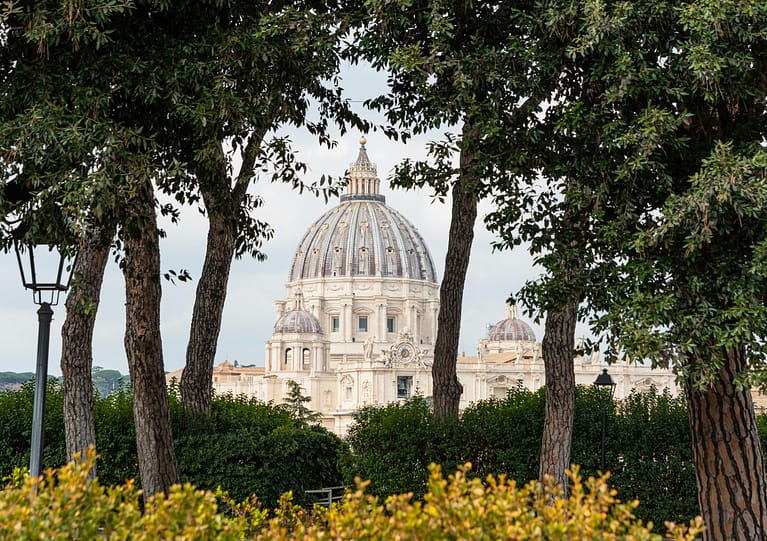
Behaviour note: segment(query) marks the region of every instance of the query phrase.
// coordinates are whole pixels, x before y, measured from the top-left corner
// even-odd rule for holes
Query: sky
[[[256,178],[250,191],[262,197],[264,204],[258,211],[258,218],[271,224],[276,234],[262,246],[268,260],[261,262],[248,257],[233,261],[215,363],[228,361],[263,366],[265,345],[276,321],[275,301],[285,299],[285,285],[294,253],[308,227],[323,213],[339,203],[336,197],[327,202],[308,193],[300,194],[284,184]],[[475,355],[478,340],[486,336],[487,326],[505,318],[505,299],[537,274],[529,255],[522,247],[513,251],[493,252],[491,245],[495,237],[484,228],[483,218],[492,208],[484,201],[480,207],[465,288],[459,354]],[[163,271],[187,269],[192,277],[192,282],[163,282],[161,321],[165,370],[170,371],[183,368],[196,287],[205,253],[207,221],[196,209],[186,208],[178,225],[160,222],[168,236],[161,241],[161,266]],[[443,274],[450,221],[450,197],[443,202],[435,201],[428,189],[403,190],[390,188],[387,179],[396,164],[406,158],[425,158],[427,142],[441,138],[442,132],[432,132],[409,140],[407,144],[389,140],[379,132],[366,133],[368,158],[377,166],[387,204],[399,211],[419,230],[430,252],[440,280]],[[34,372],[38,324],[32,293],[23,289],[14,253],[0,255],[0,371]],[[93,339],[94,365],[129,373],[123,344],[124,322],[124,282],[114,257],[107,266]],[[362,134],[353,132],[337,137],[338,145],[330,150],[321,146],[309,135],[295,129],[278,133],[290,135],[299,158],[308,164],[307,183],[317,179],[324,174],[339,178],[356,159]],[[362,66],[345,68],[344,79],[348,95],[357,104],[385,86],[385,77]],[[54,309],[49,358],[49,375],[60,375],[61,327],[65,317],[64,299]],[[543,335],[542,324],[536,324],[523,316],[531,325],[539,341]],[[365,113],[372,121],[382,121],[375,114]]]

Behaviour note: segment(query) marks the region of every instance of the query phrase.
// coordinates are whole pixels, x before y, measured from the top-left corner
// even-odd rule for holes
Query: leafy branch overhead
[[[35,195],[60,201],[70,221],[112,220],[121,223],[122,202],[131,197],[133,186],[147,177],[182,203],[199,201],[198,183],[203,181],[201,167],[223,167],[235,185],[246,183],[270,163],[273,177],[322,195],[325,183],[304,184],[305,165],[300,163],[283,137],[260,144],[265,133],[285,124],[303,125],[325,145],[333,144],[328,132],[331,122],[340,121],[342,133],[349,122],[360,128],[366,124],[352,112],[338,85],[336,47],[340,35],[347,31],[336,5],[317,6],[311,3],[241,3],[222,6],[215,2],[120,2],[92,1],[86,10],[70,11],[60,2],[17,2],[4,12],[3,24],[9,29],[2,55],[4,89],[0,115],[0,156],[3,160],[2,179],[7,181],[21,176]],[[246,197],[233,227],[240,231],[240,253],[258,253],[259,239],[270,237],[266,224],[249,219],[259,200]],[[236,175],[232,172],[233,158],[247,151],[256,158]],[[24,210],[30,222],[45,218],[31,207]],[[254,149],[247,149],[252,133],[260,133]],[[315,103],[320,115],[308,121],[308,113]],[[30,62],[14,62],[22,56]]]

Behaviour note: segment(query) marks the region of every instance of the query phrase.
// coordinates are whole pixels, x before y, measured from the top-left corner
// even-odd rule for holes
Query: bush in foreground
[[[431,466],[427,492],[422,501],[414,501],[411,494],[390,496],[382,504],[377,497],[365,494],[363,482],[339,504],[328,510],[317,508],[311,514],[287,504],[267,523],[264,513],[250,506],[226,516],[218,510],[216,496],[208,491],[198,490],[188,484],[174,486],[168,496],[160,495],[150,500],[143,514],[139,506],[139,492],[133,483],[106,488],[88,478],[88,472],[95,459],[91,451],[81,464],[72,463],[57,471],[49,469],[41,479],[26,479],[21,486],[8,486],[0,492],[0,539],[96,539],[141,541],[158,539],[235,541],[243,539],[316,541],[322,539],[374,540],[409,539],[429,540],[464,539],[630,540],[662,540],[632,515],[637,502],[620,503],[606,483],[606,477],[581,481],[577,470],[573,473],[570,496],[567,500],[542,497],[541,487],[534,481],[519,489],[516,482],[490,476],[484,481],[467,477],[467,466],[445,480],[438,467]],[[666,539],[690,541],[701,531],[699,518],[688,529],[670,524]]]
[[[226,518],[218,512],[216,498],[212,492],[198,490],[188,484],[174,486],[167,496],[161,494],[149,500],[143,513],[140,506],[140,492],[132,482],[108,488],[88,478],[88,473],[95,460],[95,453],[90,451],[82,462],[69,464],[58,470],[48,469],[40,479],[26,478],[20,486],[6,486],[0,493],[0,539],[29,540],[88,540],[105,539],[109,540],[154,541],[159,539],[237,541],[252,533],[248,528],[252,523],[259,527],[265,516],[255,511],[249,514],[249,521],[244,517]]]
[[[316,509],[312,516],[301,512],[286,518],[284,513],[269,521],[268,527],[259,531],[256,541],[285,541],[299,539],[313,541],[321,539],[387,541],[393,539],[414,539],[426,541],[485,539],[579,541],[599,539],[603,541],[633,541],[671,539],[679,541],[692,541],[702,530],[702,521],[699,517],[687,527],[668,523],[666,537],[652,533],[652,525],[645,525],[632,514],[638,502],[621,503],[607,484],[607,476],[582,481],[576,469],[571,476],[570,498],[563,500],[554,485],[547,487],[546,496],[535,480],[522,487],[504,477],[469,478],[467,465],[445,479],[439,467],[431,465],[424,500],[414,500],[412,493],[389,496],[384,500],[365,493],[367,482],[358,482],[356,490],[347,494],[343,502],[327,511]]]

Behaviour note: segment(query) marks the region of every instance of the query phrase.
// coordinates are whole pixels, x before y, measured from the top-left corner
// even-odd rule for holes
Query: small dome
[[[282,315],[275,324],[274,329],[274,333],[299,333],[297,334],[307,333],[322,334],[322,330],[319,322],[315,316],[306,310],[299,309],[289,311]]]
[[[507,310],[506,319],[502,320],[492,327],[489,335],[488,340],[493,341],[535,341],[536,339],[532,328],[518,317],[517,310],[515,305],[508,305]]]

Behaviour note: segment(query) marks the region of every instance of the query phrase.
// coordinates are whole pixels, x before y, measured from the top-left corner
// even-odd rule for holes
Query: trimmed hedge
[[[471,462],[476,476],[503,474],[521,484],[537,477],[541,438],[545,413],[545,389],[534,392],[521,389],[512,391],[505,399],[492,399],[472,405],[458,419],[434,420],[427,402],[420,397],[403,404],[367,408],[360,411],[347,439],[352,453],[341,462],[347,484],[357,476],[371,481],[369,491],[381,497],[408,491],[420,498],[426,491],[427,466],[431,461],[451,472],[459,464]],[[640,499],[635,513],[642,519],[661,525],[665,519],[684,523],[699,514],[696,491],[690,434],[684,399],[653,391],[649,393],[635,393],[623,402],[609,404],[606,444],[606,463],[611,473],[610,484],[624,500]],[[601,412],[598,397],[593,388],[579,387],[576,392],[575,413],[571,461],[579,465],[584,475],[593,476],[598,474],[601,450]]]
[[[268,507],[275,506],[283,492],[292,491],[297,504],[311,504],[313,500],[305,494],[305,490],[340,485],[342,480],[338,467],[338,456],[346,451],[342,440],[321,427],[302,424],[281,408],[242,398],[215,398],[211,418],[202,420],[186,417],[181,410],[176,413],[174,426],[175,444],[181,480],[209,490],[222,486],[237,502],[254,494]],[[179,424],[183,425],[183,430],[176,430]]]
[[[175,395],[171,395],[171,418],[179,472],[182,482],[189,482],[200,488],[214,490],[220,486],[238,502],[255,494],[266,507],[275,506],[283,492],[292,490],[297,504],[311,503],[304,490],[342,484],[342,478],[337,465],[338,457],[347,451],[341,439],[321,427],[311,426],[293,417],[285,408],[242,397],[214,396],[210,417],[196,418],[186,414]],[[96,444],[99,455],[97,471],[101,483],[108,486],[119,485],[130,479],[139,479],[130,388],[124,388],[105,397],[95,399]],[[4,391],[0,396],[0,478],[9,476],[15,468],[28,466],[34,387],[30,383],[17,391]],[[63,391],[61,385],[52,381],[48,386],[43,463],[47,467],[59,467],[65,463],[66,453],[63,425]]]

